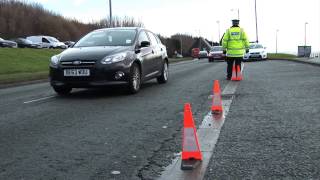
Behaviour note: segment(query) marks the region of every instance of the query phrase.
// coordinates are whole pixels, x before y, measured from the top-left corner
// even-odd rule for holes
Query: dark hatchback
[[[13,48],[17,48],[17,43],[12,41],[2,39],[1,37],[0,40],[0,47],[6,47]]]
[[[65,95],[71,92],[72,88],[86,88],[113,85],[125,85],[130,93],[137,93],[140,89],[142,83],[153,78],[157,78],[158,83],[166,83],[168,79],[168,60],[166,48],[155,34],[145,29],[139,28],[111,28],[96,30],[88,34],[78,41],[75,45],[59,54],[52,57],[50,63],[50,81],[53,88],[58,94]]]
[[[33,43],[32,41],[22,38],[15,38],[17,39],[12,39],[12,41],[16,42],[19,48],[41,48],[40,44]]]

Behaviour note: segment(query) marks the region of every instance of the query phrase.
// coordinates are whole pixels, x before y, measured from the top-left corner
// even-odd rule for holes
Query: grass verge
[[[279,60],[283,59],[290,60],[294,60],[298,57],[296,56],[291,54],[277,53],[279,54],[271,53],[269,54],[268,55],[268,59],[273,60]]]
[[[35,80],[44,79],[48,77],[48,72],[49,60],[52,56],[61,52],[61,50],[49,49],[35,49],[23,48],[25,49],[17,48],[0,48],[0,84],[4,84],[20,82]]]

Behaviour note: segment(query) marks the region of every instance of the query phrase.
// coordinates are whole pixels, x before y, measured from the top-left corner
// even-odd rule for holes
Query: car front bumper
[[[117,63],[106,65],[101,65],[103,64],[92,66],[93,67],[85,66],[80,67],[74,66],[66,67],[62,66],[56,67],[50,67],[50,82],[51,86],[66,86],[74,88],[83,88],[94,87],[114,85],[123,85],[128,84],[130,73],[130,66],[124,63],[120,62],[121,63]],[[73,77],[64,76],[64,69],[90,69],[90,76],[81,76],[83,77],[71,76]],[[119,79],[119,74],[123,75]]]
[[[224,60],[225,58],[225,56],[223,55],[209,55],[210,60],[211,59]]]
[[[256,60],[267,59],[267,55],[265,54],[260,55],[262,54],[255,55],[257,54],[253,55],[249,54],[251,55],[245,55],[243,58],[243,60]]]

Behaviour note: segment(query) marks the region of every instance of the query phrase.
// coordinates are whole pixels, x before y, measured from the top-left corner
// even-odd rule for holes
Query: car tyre
[[[164,84],[168,81],[169,73],[168,63],[165,61],[163,65],[162,71],[161,75],[157,78],[158,83],[160,84]]]
[[[72,90],[72,88],[71,87],[59,86],[53,86],[54,91],[58,94],[63,96],[68,95],[69,95]]]
[[[128,89],[131,94],[135,94],[140,90],[141,82],[141,72],[139,66],[135,63],[134,63],[131,68],[129,78],[129,85]]]

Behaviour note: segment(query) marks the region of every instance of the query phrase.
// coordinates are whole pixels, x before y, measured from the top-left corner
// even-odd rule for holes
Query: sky
[[[231,20],[238,17],[238,9],[240,16],[240,25],[246,32],[251,42],[256,40],[256,33],[254,4],[254,0],[112,0],[113,15],[120,16],[120,17],[127,16],[133,17],[143,22],[146,28],[156,33],[166,36],[170,36],[177,33],[184,33],[196,36],[200,35],[210,40],[218,41],[219,37],[219,27],[220,25],[221,37],[224,31],[231,26]],[[258,28],[259,42],[266,46],[269,52],[275,52],[276,42],[276,31],[279,30],[278,35],[278,52],[284,52],[297,53],[297,45],[304,45],[305,37],[305,24],[306,22],[307,45],[311,45],[314,52],[320,52],[320,0],[257,0],[257,8]],[[42,4],[44,8],[58,13],[69,18],[75,18],[83,22],[88,22],[97,20],[109,16],[109,0],[27,0],[27,2],[37,2]],[[221,22],[218,25],[217,21]]]

